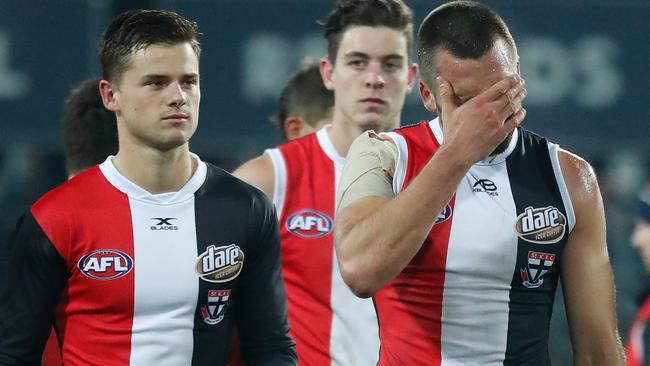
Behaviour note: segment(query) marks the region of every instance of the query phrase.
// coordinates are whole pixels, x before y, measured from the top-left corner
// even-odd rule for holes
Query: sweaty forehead
[[[435,56],[438,75],[443,77],[451,83],[457,96],[470,98],[479,94],[507,76],[518,73],[516,56],[513,56],[505,41],[498,40],[488,52],[478,59],[464,59],[456,57],[449,52],[444,50],[437,51]]]

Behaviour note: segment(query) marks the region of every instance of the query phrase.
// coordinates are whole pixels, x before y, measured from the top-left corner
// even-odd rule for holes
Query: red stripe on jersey
[[[649,360],[644,360],[645,354],[645,349],[650,346],[650,345],[645,345],[643,340],[645,331],[647,333],[647,324],[650,319],[650,299],[646,299],[639,311],[629,331],[628,343],[626,349],[627,366],[644,366]]]
[[[109,184],[97,166],[83,173],[41,198],[31,209],[33,215],[60,255],[65,259],[70,276],[56,311],[56,329],[62,342],[63,360],[66,365],[101,365],[110,360],[111,365],[129,365],[134,297],[134,263],[133,234],[129,201],[127,196]],[[82,257],[96,250],[105,250],[85,267],[90,275],[102,276],[106,273],[111,274],[127,266],[126,260],[115,254],[118,250],[131,258],[131,269],[127,274],[115,279],[93,279],[79,269],[78,264]]]
[[[387,286],[374,295],[380,325],[381,351],[379,365],[439,365],[441,361],[441,328],[442,306],[447,252],[452,219],[448,218],[434,226],[417,254],[397,277]],[[406,140],[408,148],[408,157],[406,175],[402,190],[413,180],[440,146],[427,123],[422,123],[396,130]],[[454,198],[449,204],[453,213]]]
[[[335,170],[334,165],[321,148],[315,133],[305,137],[280,146],[279,149],[285,161],[287,173],[287,181],[285,189],[285,198],[280,219],[282,255],[282,267],[288,303],[289,322],[291,327],[291,335],[296,342],[299,364],[312,365],[330,365],[330,341],[332,320],[331,301],[333,246],[332,228],[334,215],[335,185]]]

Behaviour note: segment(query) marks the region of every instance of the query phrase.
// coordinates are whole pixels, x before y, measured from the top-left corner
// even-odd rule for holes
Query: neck
[[[338,123],[340,124],[333,123],[331,127],[327,131],[331,141],[334,147],[340,156],[345,157],[351,145],[355,138],[362,134],[364,130],[355,126]]]
[[[346,157],[349,149],[353,141],[364,132],[369,130],[373,130],[378,133],[394,129],[399,125],[399,121],[396,122],[390,125],[390,128],[385,128],[386,124],[385,122],[374,124],[361,125],[350,121],[342,115],[335,112],[332,120],[332,124],[328,131],[329,136],[336,150],[342,157]]]
[[[180,147],[163,152],[152,148],[136,149],[120,147],[119,151],[113,160],[116,169],[124,176],[132,182],[149,192],[154,194],[179,191],[189,180],[196,169],[198,162],[191,158],[188,144],[185,144]]]

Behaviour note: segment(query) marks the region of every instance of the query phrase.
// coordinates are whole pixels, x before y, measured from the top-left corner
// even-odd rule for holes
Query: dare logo
[[[291,233],[304,238],[319,238],[327,235],[332,231],[333,225],[333,221],[327,214],[311,209],[306,209],[293,214],[286,221],[286,227]]]
[[[219,246],[211,245],[199,256],[195,266],[196,271],[203,280],[215,283],[222,283],[232,280],[237,277],[243,268],[244,260],[244,254],[240,247],[235,244],[225,246]]]
[[[99,249],[86,254],[78,262],[78,268],[87,277],[98,280],[113,280],[124,276],[132,270],[133,266],[133,260],[125,253],[121,251],[112,249]]]
[[[551,244],[556,243],[561,240],[565,232],[566,222],[565,216],[556,207],[550,206],[549,207],[537,208],[527,207],[524,212],[517,217],[515,225],[515,231],[519,237],[526,241],[538,244]]]

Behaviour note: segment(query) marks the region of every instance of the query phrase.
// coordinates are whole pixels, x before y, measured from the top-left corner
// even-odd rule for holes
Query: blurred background
[[[325,53],[325,43],[317,20],[324,19],[333,5],[334,0],[132,0],[2,0],[0,11],[0,207],[0,240],[6,241],[20,214],[41,194],[66,180],[60,132],[60,119],[64,101],[73,86],[100,73],[96,45],[102,31],[114,15],[130,8],[163,8],[177,11],[198,23],[203,36],[201,66],[202,102],[199,129],[192,141],[192,150],[205,159],[229,170],[277,143],[279,134],[267,118],[275,113],[278,95],[289,76],[306,56],[321,58]],[[644,275],[641,262],[628,240],[631,227],[630,205],[650,170],[650,73],[646,70],[650,59],[649,1],[564,0],[485,1],[505,18],[518,45],[522,71],[528,87],[526,128],[541,134],[589,160],[598,173],[608,221],[608,244],[616,278],[619,328],[624,339],[636,309],[634,297]],[[562,295],[559,291],[552,325],[551,352],[555,365],[571,365],[569,337],[562,306]],[[432,118],[424,111],[416,90],[410,97],[403,112],[403,125]],[[417,25],[439,1],[405,0],[414,10]]]

